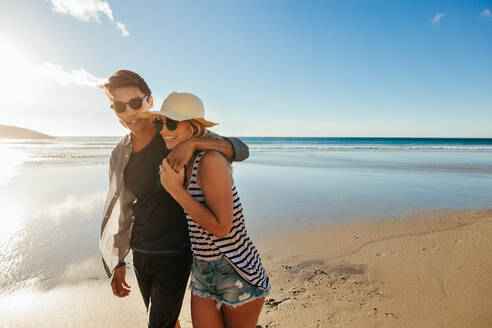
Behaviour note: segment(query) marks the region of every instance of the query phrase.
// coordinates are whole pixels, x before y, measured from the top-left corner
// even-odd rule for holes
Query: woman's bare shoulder
[[[222,177],[231,177],[230,164],[224,156],[220,153],[216,151],[207,151],[203,158],[201,159],[200,164],[198,171],[198,175],[201,180],[213,180]]]

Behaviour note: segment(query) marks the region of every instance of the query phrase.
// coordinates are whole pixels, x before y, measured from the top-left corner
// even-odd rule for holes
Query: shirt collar
[[[124,136],[126,137],[123,138],[122,145],[124,148],[129,148],[127,147],[131,148],[132,144],[131,143],[131,133],[128,134]]]

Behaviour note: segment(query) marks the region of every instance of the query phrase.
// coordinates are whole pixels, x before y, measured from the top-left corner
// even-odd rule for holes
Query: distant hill
[[[49,139],[54,137],[32,130],[13,126],[0,125],[0,139]]]

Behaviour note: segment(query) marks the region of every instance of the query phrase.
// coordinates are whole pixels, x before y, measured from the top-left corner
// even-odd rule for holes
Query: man
[[[190,160],[196,150],[213,150],[221,152],[225,157],[238,161],[244,160],[249,156],[248,147],[236,138],[193,138],[170,152],[161,137],[156,131],[150,119],[141,119],[139,113],[150,110],[153,106],[153,99],[149,88],[143,78],[131,71],[121,70],[113,74],[103,86],[112,108],[120,123],[130,131],[113,150],[110,159],[110,186],[104,208],[100,240],[100,248],[104,266],[108,276],[112,278],[111,284],[114,296],[125,297],[130,294],[130,287],[125,281],[126,269],[125,258],[131,248],[135,272],[141,293],[149,314],[149,327],[169,328],[179,326],[177,322],[181,307],[192,260],[184,211],[160,184],[159,166],[164,157],[177,172]]]

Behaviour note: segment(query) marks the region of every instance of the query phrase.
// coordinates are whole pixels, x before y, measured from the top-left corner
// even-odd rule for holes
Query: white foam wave
[[[459,146],[429,145],[407,146],[397,145],[399,146],[391,145],[308,145],[298,144],[294,145],[249,145],[249,150],[262,151],[290,151],[307,150],[330,151],[355,151],[360,150],[383,151],[423,151],[427,150],[434,151],[492,151],[492,146]]]

